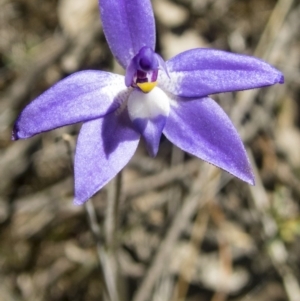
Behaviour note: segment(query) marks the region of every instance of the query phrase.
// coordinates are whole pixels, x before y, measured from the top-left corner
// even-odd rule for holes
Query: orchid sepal
[[[128,66],[132,58],[139,52],[142,47],[147,46],[154,50],[156,37],[155,30],[155,22],[150,0],[99,0],[99,6],[101,18],[106,39],[114,56],[124,69]]]
[[[167,67],[170,77],[169,79],[164,73],[159,73],[159,78],[160,86],[175,95],[185,97],[205,97],[212,94],[258,88],[273,85],[277,83],[283,83],[284,79],[282,73],[262,60],[250,56],[234,54],[229,52],[218,50],[203,48],[198,48],[183,52],[166,62]]]
[[[169,116],[165,127],[163,131],[164,135],[174,144],[183,150],[191,154],[228,172],[249,184],[254,185],[254,177],[248,157],[242,142],[235,128],[227,115],[215,101],[208,97],[199,99],[195,98],[190,99],[186,99],[179,97],[173,97]]]
[[[76,147],[74,167],[75,179],[75,194],[74,205],[81,205],[90,198],[114,177],[128,162],[134,154],[139,142],[140,134],[133,128],[128,116],[127,110],[123,110],[122,112],[110,114],[104,118],[94,120],[84,123],[80,131]]]
[[[127,99],[129,91],[125,85],[123,77],[116,74],[100,71],[81,71],[67,77],[56,84],[41,95],[25,107],[15,123],[11,138],[15,140],[28,138],[34,135],[63,126],[90,120],[104,116],[114,111]]]

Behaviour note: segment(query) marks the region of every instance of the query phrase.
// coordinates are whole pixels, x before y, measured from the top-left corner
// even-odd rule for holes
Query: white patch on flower
[[[169,71],[169,78],[168,75],[164,72],[159,72],[157,82],[158,82],[158,86],[162,88],[164,90],[172,93],[173,94],[177,95],[181,93],[181,84],[183,80],[184,76],[185,75],[181,72],[175,72]]]
[[[164,72],[159,72],[158,77],[157,84],[158,82],[158,87],[162,89],[168,96],[170,101],[170,105],[174,107],[178,107],[177,96],[175,95],[180,93],[180,85],[182,81],[183,75],[178,72],[174,73],[176,72],[169,73],[170,77]]]
[[[170,99],[164,91],[157,87],[156,87],[148,93],[144,93],[138,89],[134,89],[129,96],[128,101],[128,110],[131,121],[139,118],[146,119],[151,119],[156,117],[160,115],[168,116],[170,108]]]
[[[125,88],[121,91],[118,94],[115,98],[114,101],[115,101],[120,105],[118,109],[114,112],[117,116],[122,113],[125,108],[127,104],[128,97],[130,94],[132,90],[132,87],[128,88],[124,85]],[[114,93],[115,95],[116,88],[115,86],[114,89]],[[113,90],[109,91],[112,92]]]
[[[124,77],[122,76],[119,77],[117,81],[109,83],[109,84],[103,87],[101,87],[101,92],[109,98],[112,99],[117,102],[121,105],[127,98],[130,91],[126,85],[124,83]]]

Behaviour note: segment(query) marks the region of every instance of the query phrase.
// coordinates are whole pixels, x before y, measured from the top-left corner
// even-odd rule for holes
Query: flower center
[[[150,82],[138,83],[136,84],[140,89],[141,90],[145,93],[149,93],[157,84],[156,80],[155,82]]]
[[[157,84],[158,71],[159,67],[159,62],[156,53],[150,48],[145,46],[141,48],[137,55],[132,59],[129,65],[126,70],[125,82],[127,86],[131,86],[140,90],[145,93],[149,93]]]
[[[138,87],[145,93],[149,93],[157,84],[157,82],[158,70],[150,70],[146,72],[138,70],[133,80],[133,87]]]

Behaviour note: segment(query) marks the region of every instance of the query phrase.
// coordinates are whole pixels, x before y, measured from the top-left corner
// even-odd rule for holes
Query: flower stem
[[[107,202],[107,208],[105,218],[104,226],[105,236],[106,247],[112,251],[115,251],[117,247],[117,232],[119,220],[119,203],[121,191],[121,187],[122,173],[120,172],[109,184]]]
[[[116,301],[120,300],[120,278],[118,256],[118,237],[119,213],[119,208],[121,189],[121,181],[122,177],[121,172],[109,183],[108,190],[107,207],[104,224],[105,246],[106,252],[106,256],[104,264],[107,268],[106,270],[107,278],[107,284],[109,289],[111,293],[112,301]]]
[[[90,230],[94,237],[96,245],[99,262],[99,267],[101,275],[101,279],[104,301],[120,301],[119,280],[119,266],[117,258],[118,243],[117,236],[119,209],[119,204],[121,189],[121,172],[111,182],[109,185],[107,201],[107,207],[103,229],[101,229],[97,220],[97,215],[91,198],[84,204],[89,224]],[[63,139],[66,144],[69,157],[72,164],[74,163],[74,143],[73,139],[69,134],[63,135]],[[102,240],[104,235],[104,241]]]

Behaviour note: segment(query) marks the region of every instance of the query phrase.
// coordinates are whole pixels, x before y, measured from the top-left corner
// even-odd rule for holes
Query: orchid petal
[[[129,92],[124,83],[124,77],[116,74],[98,71],[82,71],[74,74],[62,80],[41,95],[32,102],[22,111],[15,124],[13,132],[13,138],[14,140],[27,138],[39,133],[63,126],[75,123],[94,119],[105,115],[117,109],[120,105],[127,97]]]
[[[147,149],[150,156],[154,157],[158,151],[161,134],[166,123],[167,117],[169,114],[169,98],[162,90],[158,88],[154,88],[150,93],[144,93],[137,89],[133,90],[128,99],[128,110],[130,118],[132,121],[134,126],[141,134],[145,140]]]
[[[171,102],[170,114],[163,132],[168,139],[174,144],[185,151],[194,155],[210,163],[219,167],[250,184],[254,185],[254,178],[248,158],[242,142],[236,130],[228,117],[215,101],[209,98],[193,99],[187,100],[179,97]]]
[[[132,83],[135,75],[137,71],[136,64],[134,60],[131,60],[129,64],[126,69],[125,78],[125,83],[127,87],[131,86]]]
[[[163,129],[166,123],[166,121],[167,117],[163,115],[160,115],[156,117],[151,119],[145,119],[139,118],[134,120],[133,123],[134,127],[139,131],[145,140],[146,146],[148,153],[151,157],[155,157],[157,154],[159,147],[160,140]]]
[[[84,203],[114,177],[128,162],[135,152],[138,145],[140,135],[132,128],[131,121],[129,120],[127,110],[118,115],[112,113],[102,118],[84,123],[81,129],[77,142],[75,158],[75,198],[74,203],[80,205]]]
[[[170,92],[176,95],[186,97],[203,97],[208,95],[217,93],[249,89],[272,85],[276,83],[283,83],[284,79],[282,73],[260,59],[248,56],[235,54],[223,51],[208,49],[192,49],[176,56],[167,62],[167,66],[170,76],[169,80],[164,73],[160,73],[160,86]]]
[[[155,24],[151,2],[150,0],[99,0],[100,13],[103,25],[103,29],[110,48],[117,61],[126,69],[130,61],[138,52],[143,46],[147,46],[154,50],[155,46]]]

